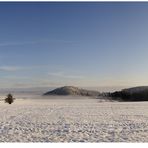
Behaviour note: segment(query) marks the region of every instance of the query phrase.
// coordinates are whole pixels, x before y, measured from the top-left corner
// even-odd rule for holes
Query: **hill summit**
[[[124,101],[148,101],[148,86],[138,86],[140,87],[135,87],[124,89],[123,90],[114,92],[109,94],[109,96],[110,96],[117,99],[120,98]]]
[[[70,95],[85,96],[98,96],[100,93],[96,91],[87,90],[78,88],[73,86],[63,86],[65,87],[61,87],[45,93],[45,94],[42,95]]]

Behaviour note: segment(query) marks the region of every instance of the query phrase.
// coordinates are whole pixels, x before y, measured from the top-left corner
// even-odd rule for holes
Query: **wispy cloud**
[[[48,75],[56,77],[66,78],[71,79],[83,79],[84,77],[80,75],[72,75],[66,74],[63,72],[52,72],[48,73]]]
[[[40,43],[36,41],[27,41],[25,42],[8,42],[0,43],[0,47],[7,46],[15,46],[20,45],[33,44]]]
[[[14,71],[27,70],[39,69],[40,70],[42,68],[48,68],[48,65],[40,65],[26,66],[22,66],[24,67],[18,66],[7,65],[4,65],[0,66],[0,71],[8,71],[9,72]]]
[[[9,46],[13,46],[26,45],[33,44],[48,43],[58,43],[56,42],[61,43],[73,43],[73,41],[66,40],[62,40],[58,39],[57,40],[43,39],[44,40],[30,41],[23,41],[15,42],[17,41],[10,42],[6,42],[0,43],[0,47]]]
[[[21,67],[11,66],[0,66],[0,71],[8,71],[8,72],[21,70],[22,68]]]

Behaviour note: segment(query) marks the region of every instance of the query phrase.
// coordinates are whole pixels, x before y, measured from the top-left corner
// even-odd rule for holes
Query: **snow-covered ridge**
[[[63,86],[65,87],[61,87],[48,92],[44,93],[44,95],[70,95],[85,96],[98,96],[100,93],[97,91],[88,90],[82,89],[72,86]]]

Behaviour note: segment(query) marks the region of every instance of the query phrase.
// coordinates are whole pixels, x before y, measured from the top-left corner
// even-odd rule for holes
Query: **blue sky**
[[[52,3],[1,3],[0,4],[0,88],[7,87],[26,87],[57,86],[69,85],[82,86],[125,86],[148,85],[148,71],[147,67],[148,63],[148,3],[110,3],[106,2],[88,3],[58,3],[60,2]]]

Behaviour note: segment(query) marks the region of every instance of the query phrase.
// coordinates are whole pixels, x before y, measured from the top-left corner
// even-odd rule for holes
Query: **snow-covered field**
[[[17,99],[14,103],[10,105],[0,101],[0,142],[148,142],[148,102],[100,102],[96,99],[80,98],[73,99],[63,98],[48,98],[44,99],[40,98],[35,99]]]

